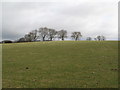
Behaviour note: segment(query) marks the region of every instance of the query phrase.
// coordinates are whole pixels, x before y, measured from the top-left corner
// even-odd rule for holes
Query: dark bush
[[[12,41],[10,40],[6,40],[2,41],[2,43],[12,43]]]

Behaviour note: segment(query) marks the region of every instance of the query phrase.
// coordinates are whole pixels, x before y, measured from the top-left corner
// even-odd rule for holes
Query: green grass
[[[3,44],[3,53],[2,51],[3,57],[3,80],[2,82],[3,88],[117,88],[118,86],[118,70],[116,70],[118,67],[118,42],[116,41],[99,41],[101,42],[95,41],[52,41],[50,42],[39,42],[25,43],[21,43]],[[28,67],[28,69],[25,68]]]

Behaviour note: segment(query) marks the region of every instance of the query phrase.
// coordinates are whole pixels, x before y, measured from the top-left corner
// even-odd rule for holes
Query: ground
[[[18,43],[4,44],[2,45],[3,49],[2,53],[3,57],[2,61],[3,69],[3,82],[3,88],[117,88],[118,86],[118,42],[116,41],[47,41],[45,42]]]

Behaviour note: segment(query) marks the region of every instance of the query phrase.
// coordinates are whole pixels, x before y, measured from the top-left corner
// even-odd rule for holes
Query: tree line
[[[18,42],[28,42],[43,41],[53,41],[53,39],[58,39],[63,41],[66,40],[64,39],[68,37],[67,32],[67,30],[63,30],[65,29],[61,30],[57,31],[57,30],[45,27],[42,27],[40,28],[37,30],[38,29],[34,30],[33,30],[27,34],[26,34],[22,37],[15,41]],[[71,38],[76,41],[81,39],[82,35],[81,32],[75,32],[75,31],[71,33]],[[95,40],[100,41],[104,41],[106,39],[105,36],[98,36],[93,39]],[[92,39],[91,37],[87,37],[86,40],[91,41]],[[6,41],[6,42],[10,42],[8,41],[10,40]]]
[[[31,42],[39,40],[42,41],[54,41],[52,40],[58,38],[59,40],[63,40],[64,42],[65,38],[69,37],[67,35],[67,30],[63,30],[65,29],[58,31],[57,30],[45,27],[42,27],[40,28],[37,30],[38,29],[34,30],[33,30],[27,34],[23,37],[18,40],[18,42]],[[79,41],[82,36],[81,32],[72,32],[71,34],[71,38],[76,41],[77,41],[78,39]],[[94,40],[103,41],[105,40],[105,36],[96,36],[98,37],[94,38]],[[86,40],[90,40],[89,41],[93,39],[91,37],[87,37]]]

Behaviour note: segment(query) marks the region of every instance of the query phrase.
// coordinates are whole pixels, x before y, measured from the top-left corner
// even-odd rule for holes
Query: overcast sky
[[[15,2],[15,0],[11,0],[11,2],[7,0],[4,0],[2,3],[2,17],[0,14],[0,18],[2,18],[2,26],[2,38],[4,39],[8,39],[15,40],[19,38],[24,36],[24,35],[32,30],[37,29],[41,27],[45,27],[52,28],[58,30],[64,29],[68,31],[68,35],[70,35],[71,32],[76,31],[80,31],[82,34],[84,39],[89,36],[93,38],[97,36],[98,35],[102,35],[106,36],[107,39],[112,39],[110,40],[117,39],[118,37],[118,1],[116,0],[70,0],[45,0],[36,0],[36,2],[32,0],[30,0],[26,2],[22,0],[18,0],[18,2]],[[1,12],[1,8],[0,6],[0,10]],[[1,3],[0,5],[1,7]],[[1,25],[0,27],[1,29]]]

